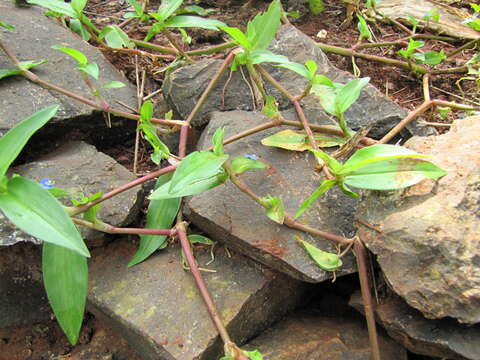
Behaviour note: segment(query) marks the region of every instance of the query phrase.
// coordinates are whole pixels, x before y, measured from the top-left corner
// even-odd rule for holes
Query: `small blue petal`
[[[249,159],[257,161],[255,160],[258,160],[258,157],[256,155],[250,154],[244,154],[243,156]]]
[[[53,188],[55,183],[54,180],[47,178],[43,178],[45,179],[40,180],[39,184],[44,188],[46,189],[50,189]]]

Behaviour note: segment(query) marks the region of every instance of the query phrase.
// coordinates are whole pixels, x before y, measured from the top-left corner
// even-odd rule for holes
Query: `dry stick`
[[[425,74],[422,79],[424,101],[431,101],[429,84],[430,78],[429,74]]]
[[[188,56],[178,44],[176,41],[176,40],[172,35],[168,29],[165,29],[165,30],[161,32],[163,33],[172,45],[177,51],[178,54],[186,59],[187,61],[192,62],[194,61]]]
[[[364,245],[360,239],[356,238],[354,242],[354,248],[357,264],[363,302],[370,341],[372,354],[372,360],[380,360],[380,353],[374,313],[373,303],[372,299],[367,266],[367,253]]]
[[[313,228],[309,226],[300,223],[296,221],[293,217],[286,213],[284,221],[284,225],[288,226],[288,227],[303,231],[310,234],[319,236],[333,242],[342,244],[346,245],[350,244],[354,240],[346,238]],[[241,191],[248,195],[252,199],[264,208],[265,206],[260,196],[257,195],[241,178],[234,174],[229,171],[230,178],[233,184]]]
[[[70,216],[74,216],[80,213],[84,212],[93,206],[102,202],[112,197],[130,189],[147,181],[158,177],[162,175],[175,170],[178,165],[170,165],[170,166],[157,170],[142,177],[132,181],[117,188],[109,192],[104,194],[97,199],[85,204],[70,208],[68,212]]]
[[[136,234],[153,235],[172,236],[176,234],[176,229],[158,229],[136,228],[121,228],[102,222],[92,222],[77,218],[72,218],[72,221],[77,224],[99,231],[110,234]]]
[[[385,144],[398,134],[402,129],[416,118],[422,114],[432,106],[438,106],[449,107],[464,110],[480,110],[480,107],[470,106],[447,101],[439,100],[430,100],[423,103],[418,107],[412,111],[393,128],[378,142],[384,144]]]

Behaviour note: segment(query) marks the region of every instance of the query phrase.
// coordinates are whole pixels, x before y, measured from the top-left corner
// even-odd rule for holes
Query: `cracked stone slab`
[[[417,354],[455,360],[473,360],[480,359],[480,325],[469,326],[460,324],[453,319],[443,319],[433,320],[427,319],[418,311],[408,306],[400,297],[393,295],[375,307],[376,320],[383,326],[391,337],[404,346],[410,351]],[[363,314],[363,303],[361,298],[361,294],[358,292],[353,294],[349,304]]]
[[[88,300],[90,309],[98,317],[122,335],[145,360],[211,360],[219,358],[223,349],[190,273],[182,268],[179,245],[172,246],[131,268],[127,268],[127,263],[137,248],[130,243],[118,240],[105,248],[94,250],[90,266],[90,288]],[[281,274],[276,274],[257,265],[253,266],[247,259],[237,254],[228,257],[224,249],[217,249],[213,263],[206,265],[210,258],[208,249],[196,249],[195,254],[200,266],[217,271],[203,273],[207,285],[233,340],[241,344],[264,329],[296,305],[302,293],[303,285]]]
[[[14,2],[7,0],[0,0],[0,12],[3,20],[16,27],[13,32],[0,27],[0,35],[4,43],[20,61],[48,59],[48,63],[39,66],[31,70],[40,78],[76,93],[93,99],[86,84],[82,81],[78,71],[74,68],[79,64],[68,55],[51,48],[54,44],[74,48],[84,53],[90,62],[96,62],[100,69],[100,76],[98,82],[92,79],[96,87],[114,80],[123,82],[126,86],[122,88],[101,91],[107,102],[114,106],[115,100],[119,100],[131,106],[136,107],[136,91],[134,86],[106,60],[102,53],[66,28],[60,25],[56,21],[43,15],[44,9],[36,7],[16,7]],[[94,111],[91,107],[53,91],[46,89],[27,80],[20,76],[15,76],[0,80],[0,136],[20,121],[48,106],[55,104],[60,104],[60,108],[52,122],[62,122],[74,118],[78,118],[76,126],[82,125],[86,119],[94,116],[98,119],[96,123],[102,125],[104,121],[98,111]],[[0,69],[16,68],[1,50],[0,50]]]
[[[267,360],[291,360],[295,359],[310,360],[371,360],[371,353],[366,326],[359,318],[335,317],[330,317],[318,314],[302,312],[292,314],[247,344],[244,348],[251,350],[258,349]],[[382,360],[407,360],[407,351],[383,333],[379,331],[379,343]]]
[[[206,59],[191,65],[183,67],[169,74],[164,81],[163,90],[167,101],[183,119],[188,116],[212,77],[223,61]],[[369,135],[378,139],[407,115],[407,111],[399,106],[379,92],[374,86],[369,84],[363,90],[359,99],[345,114],[346,119],[351,128],[356,130],[373,122],[376,123]],[[308,60],[314,60],[318,65],[318,73],[327,76],[336,82],[345,83],[354,78],[350,73],[340,70],[331,64],[327,57],[312,39],[291,25],[282,25],[277,34],[277,39],[273,41],[269,49],[276,54],[287,56],[291,60],[302,64]],[[253,110],[251,91],[238,70],[230,75],[227,70],[192,122],[194,127],[202,127],[208,122],[209,116],[213,111],[248,110]],[[269,65],[263,64],[268,72],[288,90],[294,95],[302,94],[308,81],[290,70]],[[310,122],[330,125],[334,123],[330,116],[325,113],[316,97],[311,94],[301,101],[306,115]],[[275,97],[286,118],[297,120],[292,107],[287,99],[270,84],[266,84],[267,92]],[[409,138],[412,134],[419,135],[427,135],[431,130],[427,127],[412,122],[402,133],[402,137]]]
[[[276,270],[301,280],[311,282],[319,282],[332,278],[333,273],[324,271],[316,266],[302,247],[296,242],[296,237],[300,237],[326,251],[337,253],[335,246],[328,241],[275,223],[266,216],[263,209],[229,182],[218,187],[193,197],[187,202],[185,213],[193,223],[214,238],[226,243],[230,247]],[[282,199],[287,212],[294,214],[303,200],[307,198],[321,183],[321,177],[314,171],[315,161],[311,154],[288,151],[261,145],[260,140],[278,131],[276,128],[263,131],[225,146],[225,150],[232,158],[246,154],[252,154],[271,167],[267,169],[250,171],[240,175],[259,196],[267,195],[278,196]],[[353,218],[358,200],[347,197],[335,188],[317,201],[311,207],[299,220],[317,229],[347,236],[354,235]],[[198,149],[207,149],[210,145],[213,134],[217,128],[225,126],[225,138],[261,124],[269,120],[260,114],[240,111],[214,113],[198,144]],[[343,275],[357,271],[353,255],[349,254],[342,259],[344,264],[336,274]]]
[[[400,191],[380,192],[371,192],[362,201],[356,214],[360,221],[358,234],[375,255],[388,283],[395,292],[407,301],[409,305],[421,311],[425,317],[431,319],[447,317],[455,318],[462,323],[473,324],[480,323],[480,144],[478,137],[480,130],[480,115],[457,120],[448,133],[437,136],[412,138],[405,145],[415,151],[432,156],[431,161],[447,171],[447,175],[436,181],[427,179],[414,186]]]
[[[12,168],[10,174],[18,174],[36,181],[48,178],[55,182],[55,186],[73,193],[78,193],[82,192],[86,195],[92,195],[99,191],[106,192],[136,179],[134,175],[110,157],[96,150],[94,146],[81,142],[69,142],[51,153],[34,162]],[[104,202],[102,207],[98,213],[98,217],[104,221],[115,226],[122,226],[131,222],[139,212],[139,188],[133,188]],[[10,245],[24,241],[29,241],[39,245],[40,241],[21,231],[7,220],[0,210],[0,246]],[[103,237],[103,233],[82,227],[80,231],[85,240],[93,241]]]

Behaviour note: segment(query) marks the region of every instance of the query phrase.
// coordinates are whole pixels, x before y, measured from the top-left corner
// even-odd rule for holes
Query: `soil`
[[[93,360],[122,359],[135,360],[140,359],[126,344],[124,340],[118,337],[94,318],[92,314],[87,314],[78,346],[71,348],[55,321],[39,324],[24,328],[0,329],[1,360],[35,360],[58,359]],[[392,66],[360,59],[355,59],[356,64],[360,70],[362,77],[368,76],[378,89],[404,108],[411,110],[423,103],[422,82],[420,78],[409,72]],[[319,15],[307,14],[296,20],[292,20],[297,27],[316,41],[347,48],[354,46],[358,40],[358,31],[355,22],[345,28],[341,28],[346,15],[345,7],[339,1],[326,0],[326,10]],[[104,51],[106,57],[135,84],[138,75],[145,71],[144,97],[160,89],[168,62],[111,51]],[[198,5],[215,10],[209,15],[234,26],[238,26],[244,29],[247,21],[269,4],[265,0],[250,1],[252,6],[245,6],[245,1],[195,1]],[[478,102],[478,89],[473,81],[462,82],[464,94],[460,93],[456,82],[462,76],[458,74],[432,76],[431,97],[450,101],[463,102],[467,99]],[[101,27],[111,23],[120,24],[126,22],[122,17],[129,5],[126,1],[98,0],[89,0],[86,13],[95,24]],[[120,163],[132,171],[135,140],[130,131],[129,137],[115,143],[103,146],[100,150],[114,157]],[[185,51],[223,43],[227,38],[219,32],[200,30],[189,30],[188,34],[193,38],[191,44],[182,46]],[[370,27],[378,42],[390,41],[403,38],[407,35],[397,26],[375,21]],[[149,158],[149,146],[141,139],[139,150],[137,173],[144,173],[154,168]],[[452,42],[429,40],[424,50],[444,50],[447,54],[465,42],[457,39]],[[327,53],[328,58],[340,69],[352,72],[352,58]],[[132,21],[122,27],[132,38],[143,39],[148,30]],[[457,66],[473,56],[474,51],[466,50],[442,64],[439,68]],[[458,116],[459,112],[452,112],[444,120],[432,112],[425,115],[425,121],[449,123]],[[382,48],[361,50],[370,54],[395,57],[394,51]],[[151,41],[159,45],[169,46],[168,42],[158,34]],[[161,95],[151,98],[159,105],[164,106]],[[151,0],[149,6],[152,10],[158,7],[158,1]],[[441,132],[448,130],[448,126],[436,127]],[[410,359],[428,359],[425,357],[416,357],[412,355]],[[177,41],[181,42],[180,34],[176,34]]]

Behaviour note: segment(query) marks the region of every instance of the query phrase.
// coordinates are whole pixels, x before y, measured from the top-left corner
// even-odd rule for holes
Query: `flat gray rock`
[[[480,146],[478,136],[480,132],[480,116],[458,120],[448,133],[434,137],[414,137],[407,142],[406,146],[418,152],[432,156],[432,161],[449,173],[438,181],[426,180],[414,186],[401,191],[389,192],[371,192],[363,201],[356,215],[361,221],[358,233],[371,251],[375,254],[389,284],[396,293],[406,300],[409,305],[421,311],[426,318],[453,317],[462,323],[473,324],[480,323]],[[375,226],[366,226],[361,223]]]
[[[461,360],[473,360],[480,359],[480,325],[467,326],[460,324],[453,319],[449,319],[431,320],[424,318],[420,312],[408,306],[402,299],[397,296],[392,296],[376,306],[375,312],[377,321],[386,329],[389,335],[412,352],[417,354],[436,357],[444,359]],[[350,301],[350,305],[359,311],[363,313],[363,305],[359,291],[353,295]]]
[[[247,344],[244,348],[250,350],[258,349],[263,355],[265,359],[272,360],[328,360],[371,360],[371,353],[366,326],[361,320],[342,317],[330,317],[304,312],[306,313],[294,313],[264,333]],[[379,330],[379,343],[382,360],[407,360],[407,351]]]
[[[92,99],[88,88],[81,79],[79,71],[74,68],[79,64],[68,55],[50,48],[54,45],[58,45],[74,48],[84,53],[90,62],[96,62],[100,69],[100,76],[98,81],[92,80],[97,87],[114,80],[123,82],[127,87],[116,89],[109,89],[102,92],[106,100],[113,106],[118,107],[114,100],[119,100],[131,106],[136,107],[136,91],[134,86],[108,62],[100,51],[90,45],[68,29],[60,25],[54,20],[43,15],[44,9],[36,7],[16,7],[14,2],[7,0],[0,0],[0,19],[16,27],[13,32],[0,27],[0,35],[7,46],[20,61],[48,59],[48,62],[31,70],[41,78],[75,93]],[[78,121],[71,126],[80,126],[95,115],[97,119],[96,123],[104,126],[105,123],[99,112],[84,104],[53,91],[46,89],[27,80],[20,76],[4,78],[0,82],[0,136],[20,121],[48,106],[55,104],[61,104],[60,108],[52,122],[64,122],[74,118]],[[16,68],[1,50],[0,50],[0,69]]]
[[[201,60],[192,65],[183,67],[171,73],[165,80],[163,88],[166,99],[171,106],[183,119],[188,116],[212,77],[221,64],[222,60]],[[406,116],[407,112],[384,96],[373,85],[366,85],[359,99],[346,113],[346,119],[351,128],[355,130],[373,122],[377,122],[370,134],[374,137],[380,137]],[[333,66],[325,55],[316,45],[314,41],[291,25],[283,25],[277,34],[277,39],[272,42],[270,49],[274,53],[286,56],[292,61],[303,63],[308,60],[314,60],[318,65],[317,73],[325,75],[336,82],[345,83],[354,78],[351,74],[340,70]],[[214,111],[245,110],[253,110],[251,91],[238,70],[230,75],[227,71],[217,85],[192,123],[193,126],[201,127],[207,123],[209,114]],[[264,64],[270,74],[294,95],[301,94],[307,82],[304,78],[289,70]],[[311,94],[302,101],[304,110],[310,122],[321,124],[333,124],[333,120],[324,112],[315,96]],[[279,103],[280,109],[286,110],[285,117],[295,119],[295,115],[292,107],[288,100],[269,84],[267,84],[267,92],[273,95]],[[412,133],[418,135],[425,135],[429,129],[413,124],[402,134],[408,138]],[[230,76],[229,85],[224,86]]]
[[[83,193],[89,196],[101,191],[105,193],[119,186],[136,179],[136,177],[113,159],[106,155],[97,151],[94,146],[81,142],[70,142],[59,148],[54,152],[41,158],[37,161],[13,168],[10,172],[38,181],[45,179],[51,179],[55,186],[73,193]],[[97,216],[102,220],[114,226],[122,226],[131,222],[138,215],[139,205],[139,188],[133,188],[104,202]],[[30,241],[38,244],[40,241],[24,233],[7,220],[0,210],[0,246],[10,245],[24,241]],[[103,237],[103,233],[81,227],[81,233],[88,242]]]
[[[179,246],[172,246],[131,268],[127,268],[127,263],[136,250],[132,244],[120,240],[103,249],[98,249],[98,254],[94,251],[90,266],[90,291],[88,299],[91,310],[101,319],[122,335],[145,360],[212,360],[221,357],[223,348],[190,273],[182,268]],[[200,266],[217,271],[213,273],[204,272],[203,276],[233,340],[241,344],[267,327],[296,305],[301,297],[303,285],[284,276],[256,266],[252,266],[248,260],[237,254],[227,257],[224,249],[217,249],[213,263],[206,265],[210,258],[209,249],[196,249],[195,254]]]
[[[319,282],[332,278],[333,273],[324,271],[317,267],[295,238],[300,237],[326,251],[337,252],[335,246],[328,241],[275,223],[265,215],[263,209],[229,182],[223,185],[191,198],[186,205],[186,213],[191,221],[214,238],[226,243],[230,247],[276,270],[301,280],[311,282]],[[294,152],[263,146],[259,141],[281,129],[269,129],[240,140],[225,146],[225,150],[232,158],[246,154],[252,154],[271,167],[264,170],[253,170],[240,175],[259,196],[278,196],[282,199],[287,212],[293,215],[300,205],[321,183],[322,177],[314,171],[315,161],[311,154]],[[357,201],[346,196],[335,188],[317,201],[311,207],[299,220],[315,228],[351,237],[355,231],[352,223]],[[214,113],[198,144],[198,149],[205,149],[211,145],[211,139],[215,130],[220,127],[226,126],[225,138],[264,123],[268,119],[257,113],[237,111]],[[348,255],[343,258],[344,265],[337,273],[341,275],[357,271],[353,255]]]

